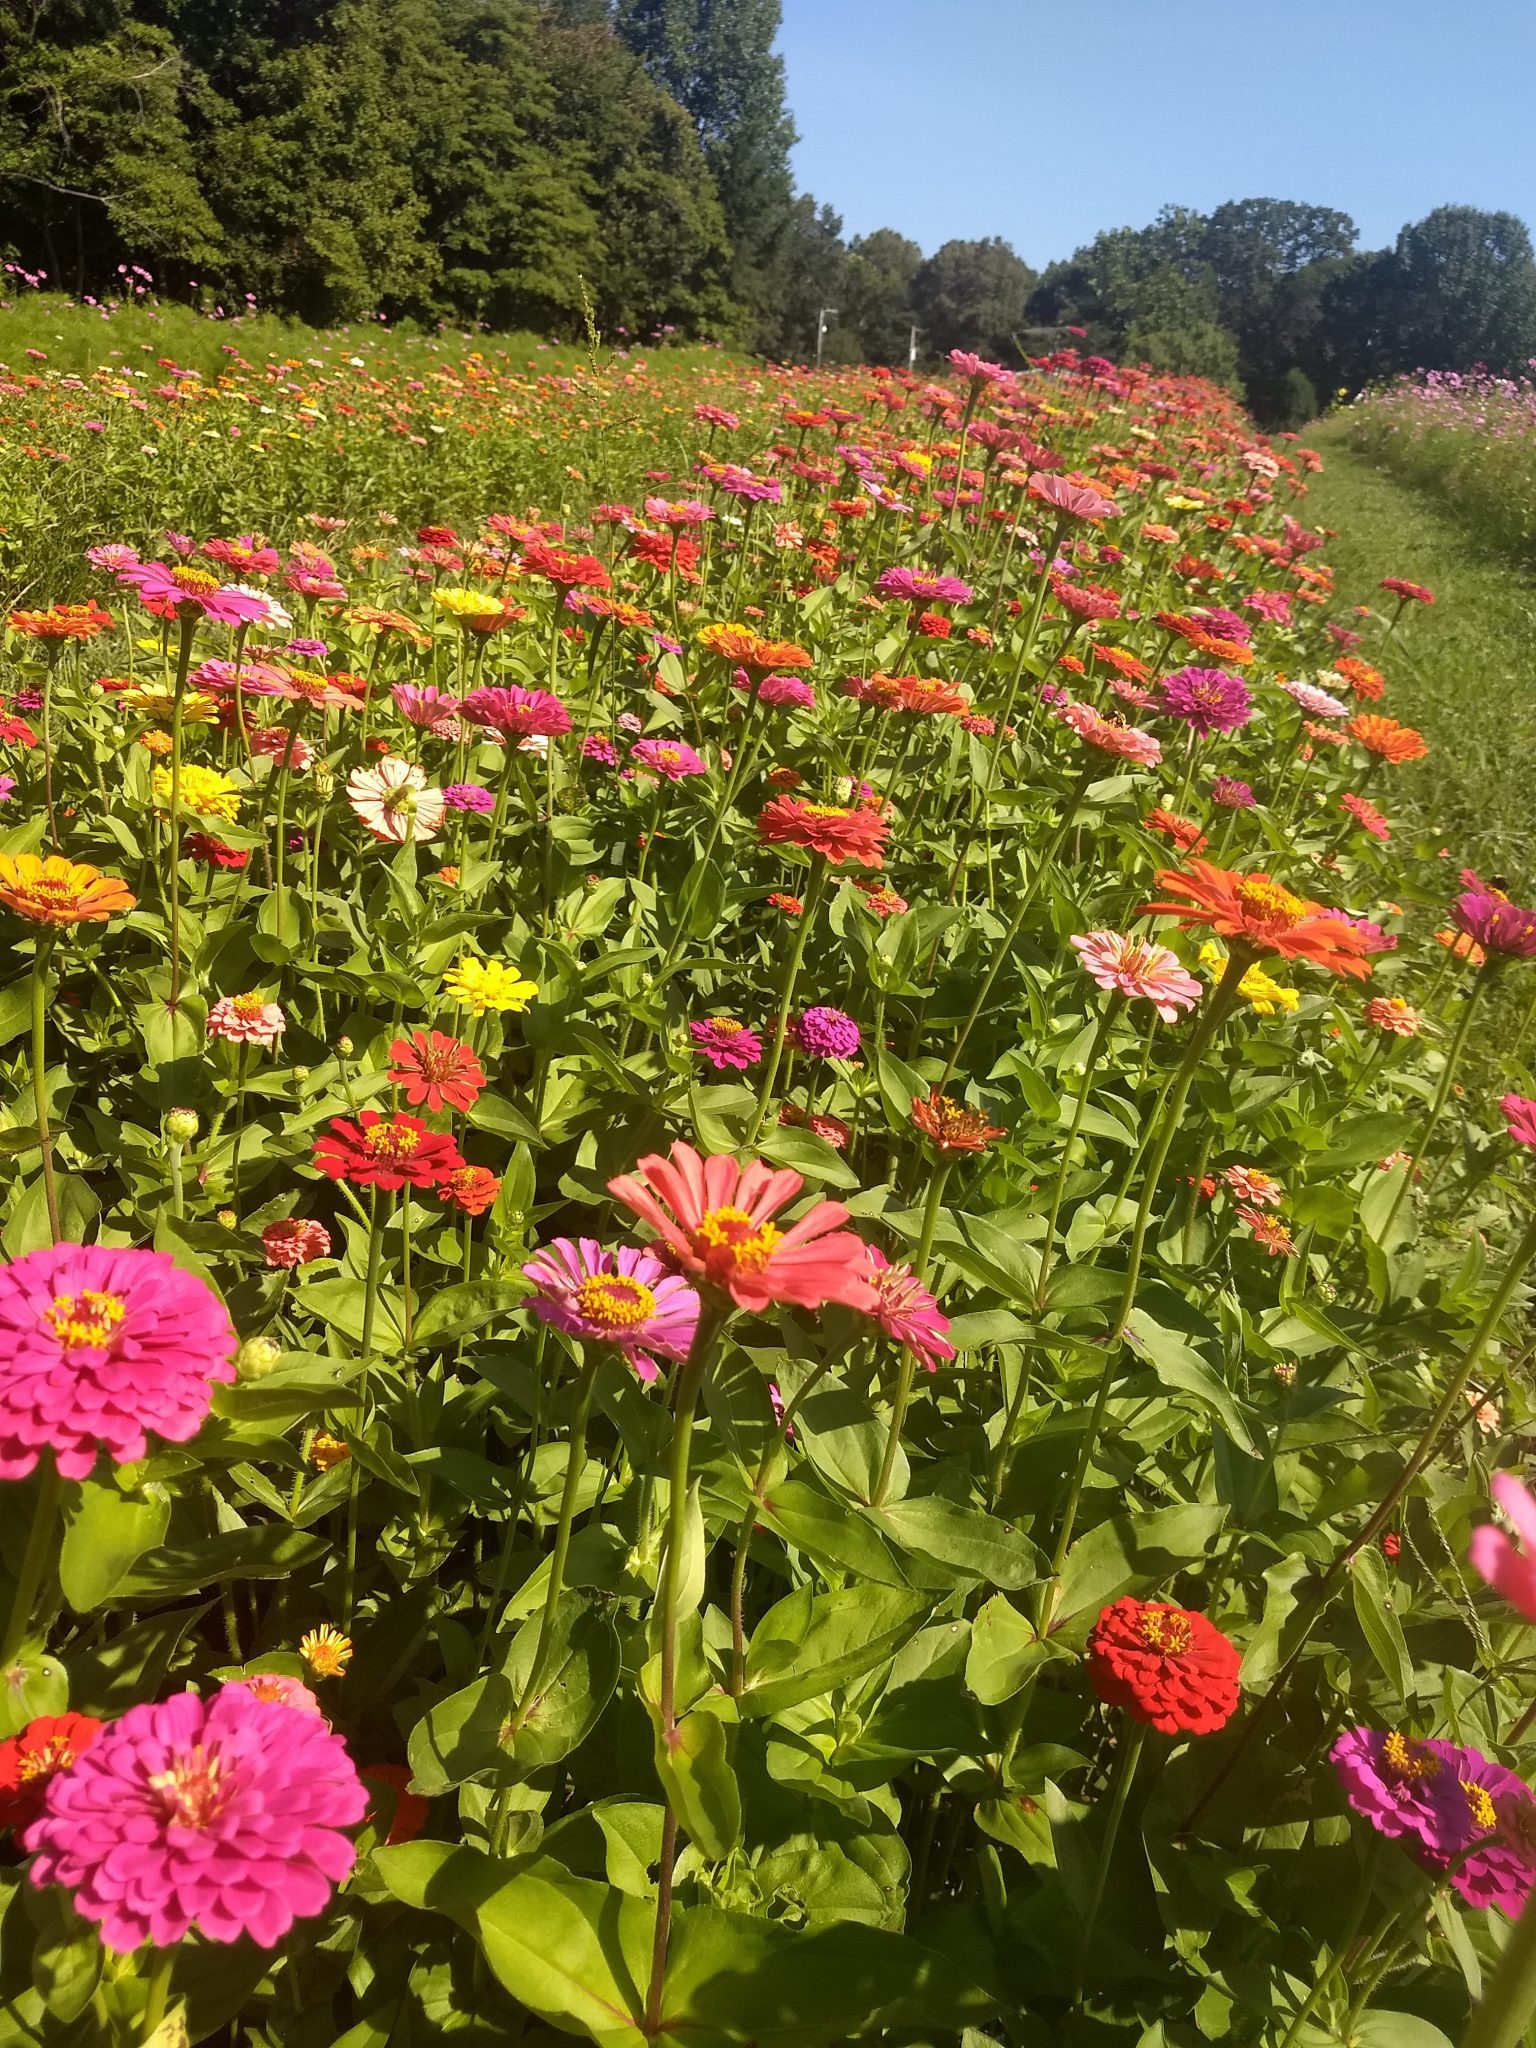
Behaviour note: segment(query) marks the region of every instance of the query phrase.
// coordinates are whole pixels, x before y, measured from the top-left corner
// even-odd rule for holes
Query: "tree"
[[[757,317],[758,347],[780,361],[809,361],[815,356],[818,313],[823,306],[842,306],[842,282],[846,257],[841,237],[841,220],[828,205],[819,205],[811,195],[797,197],[781,230],[778,244],[779,282],[774,299]],[[831,361],[858,354],[853,338],[844,321],[829,337]]]
[[[913,285],[923,259],[919,245],[887,227],[850,241],[839,286],[843,325],[857,340],[859,358],[874,363],[905,364],[908,357],[910,332],[916,318],[913,308]]]
[[[1460,206],[1443,206],[1400,231],[1394,253],[1394,288],[1398,296],[1397,368],[1458,369],[1480,363],[1497,372],[1524,368],[1536,347],[1536,264],[1527,227],[1515,215]]]
[[[995,237],[976,241],[952,240],[943,245],[917,269],[912,285],[912,300],[926,353],[943,353],[963,347],[1014,364],[1021,355],[1015,339],[1024,325],[1034,275],[1005,240]]]

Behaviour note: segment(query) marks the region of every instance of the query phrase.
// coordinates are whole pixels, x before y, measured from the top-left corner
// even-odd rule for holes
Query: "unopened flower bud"
[[[238,1219],[235,1211],[226,1208],[218,1211],[216,1215],[216,1220],[221,1227],[227,1229],[235,1229]]]
[[[200,1127],[200,1120],[196,1111],[189,1108],[174,1108],[167,1113],[164,1120],[164,1131],[168,1139],[179,1145],[185,1145],[197,1137]]]
[[[237,1377],[242,1380],[260,1380],[270,1374],[281,1362],[282,1348],[271,1336],[255,1335],[245,1339],[238,1348],[235,1360]]]
[[[1276,1363],[1273,1369],[1274,1378],[1283,1386],[1290,1387],[1295,1383],[1297,1376],[1297,1364],[1293,1361],[1282,1360]]]
[[[336,1042],[336,1051],[341,1058],[350,1058],[355,1050],[353,1041],[350,1036],[343,1034]]]
[[[292,1076],[295,1082],[301,1084],[309,1079],[311,1071],[307,1066],[297,1066],[292,1069]]]

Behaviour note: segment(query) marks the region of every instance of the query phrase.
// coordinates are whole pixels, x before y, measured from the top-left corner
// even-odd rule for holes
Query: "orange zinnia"
[[[1174,901],[1160,900],[1142,906],[1141,915],[1175,915],[1183,929],[1206,926],[1255,958],[1271,955],[1303,959],[1356,979],[1369,975],[1369,941],[1353,925],[1309,900],[1298,897],[1265,874],[1241,875],[1196,858],[1183,870],[1160,872],[1156,882]]]
[[[9,624],[12,631],[34,639],[88,641],[114,625],[111,616],[92,601],[81,604],[55,605],[43,611],[16,610],[9,615]]]
[[[1381,714],[1367,713],[1358,715],[1348,723],[1345,731],[1371,753],[1395,765],[1425,757],[1430,749],[1419,731]]]
[[[794,643],[763,638],[744,626],[723,623],[706,626],[699,635],[700,645],[727,661],[754,671],[769,672],[809,669],[814,664],[810,652]]]
[[[12,855],[0,854],[0,902],[32,923],[53,926],[68,926],[83,922],[103,922],[134,907],[136,900],[119,878],[102,874],[94,865],[73,863],[63,856]]]

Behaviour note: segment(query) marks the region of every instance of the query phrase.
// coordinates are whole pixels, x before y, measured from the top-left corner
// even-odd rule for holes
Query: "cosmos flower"
[[[654,1381],[658,1375],[657,1358],[686,1358],[696,1330],[701,1302],[693,1287],[652,1252],[625,1245],[609,1251],[594,1240],[561,1237],[542,1248],[521,1270],[535,1288],[528,1304],[541,1320],[585,1341],[614,1344],[644,1381]]]

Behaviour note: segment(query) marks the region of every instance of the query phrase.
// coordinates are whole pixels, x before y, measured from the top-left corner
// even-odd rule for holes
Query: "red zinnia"
[[[483,1067],[472,1049],[446,1033],[418,1030],[407,1039],[396,1039],[390,1046],[389,1080],[404,1090],[406,1101],[414,1108],[424,1104],[435,1113],[447,1106],[460,1111],[469,1109],[487,1084]]]
[[[450,1203],[463,1213],[472,1216],[482,1214],[494,1204],[500,1192],[501,1180],[487,1168],[470,1165],[460,1165],[447,1175],[438,1190],[438,1200],[443,1203]]]
[[[407,1185],[423,1189],[440,1183],[464,1164],[451,1136],[430,1131],[420,1120],[405,1114],[384,1115],[374,1110],[363,1110],[356,1125],[345,1118],[332,1118],[327,1132],[316,1143],[313,1166],[333,1179],[393,1191]]]
[[[1403,603],[1412,600],[1431,606],[1435,601],[1433,593],[1424,586],[1402,578],[1389,577],[1381,579],[1380,587],[1396,595]]]
[[[363,1821],[380,1835],[381,1846],[392,1846],[411,1841],[420,1835],[428,1817],[429,1805],[426,1798],[409,1790],[412,1774],[407,1766],[385,1762],[358,1766],[358,1775],[370,1791],[369,1805]]]
[[[35,1718],[21,1733],[0,1743],[0,1828],[20,1829],[41,1813],[50,1779],[67,1768],[94,1742],[104,1724],[98,1719],[73,1713]]]
[[[1240,1657],[1234,1645],[1202,1614],[1160,1603],[1145,1603],[1127,1596],[1102,1609],[1087,1643],[1088,1670],[1095,1692],[1105,1704],[1122,1707],[1130,1716],[1169,1735],[1214,1733],[1226,1724],[1238,1706]]]
[[[772,798],[757,820],[759,839],[765,845],[791,843],[823,856],[834,866],[846,863],[878,868],[883,867],[883,851],[888,831],[887,823],[872,811],[861,809],[852,810],[807,802],[795,797]]]

